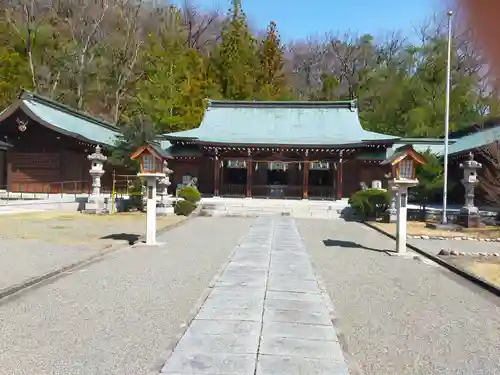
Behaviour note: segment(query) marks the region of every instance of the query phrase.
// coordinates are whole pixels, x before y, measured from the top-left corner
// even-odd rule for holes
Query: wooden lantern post
[[[418,180],[415,175],[415,169],[418,164],[425,164],[425,160],[422,155],[418,154],[410,145],[399,148],[389,159],[384,160],[381,165],[391,165],[391,174],[393,178],[388,185],[397,189],[397,196],[396,207],[397,211],[396,232],[396,255],[402,255],[406,254],[407,224],[407,211],[408,189],[410,187],[418,185]]]
[[[157,180],[163,178],[166,176],[163,170],[163,163],[166,158],[166,156],[159,147],[152,146],[151,144],[147,144],[136,151],[131,157],[132,160],[139,160],[140,166],[140,171],[137,175],[146,182],[147,190],[147,204],[146,209],[147,213],[146,232],[146,245],[158,245],[156,241],[156,216],[157,196],[156,192]]]

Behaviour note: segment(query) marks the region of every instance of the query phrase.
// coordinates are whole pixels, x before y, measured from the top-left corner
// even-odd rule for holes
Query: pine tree
[[[180,31],[167,30],[159,35],[151,35],[145,48],[143,57],[144,77],[138,84],[136,88],[136,95],[128,111],[134,113],[140,112],[150,117],[154,124],[157,133],[165,133],[190,129],[199,125],[204,111],[204,102],[207,97],[215,97],[216,87],[210,78],[207,69],[207,64],[202,55],[192,48],[188,47],[185,42],[185,35]]]
[[[258,49],[257,54],[259,62],[259,73],[257,79],[257,86],[256,90],[262,99],[283,99],[291,95],[287,85],[287,81],[283,70],[284,62],[284,49],[281,43],[277,27],[275,22],[271,22],[268,26],[266,36],[262,41]]]
[[[241,4],[240,0],[233,0],[233,6],[229,13],[229,20],[223,28],[221,35],[221,42],[215,52],[213,60],[215,77],[220,86],[222,96],[227,99],[240,100],[249,100],[254,98],[257,67],[257,61],[255,44],[255,40],[250,32],[245,15],[241,8]]]

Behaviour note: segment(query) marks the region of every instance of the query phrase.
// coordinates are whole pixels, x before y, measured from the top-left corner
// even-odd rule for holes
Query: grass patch
[[[500,257],[448,257],[447,255],[446,260],[451,263],[462,268],[472,274],[479,277],[488,282],[500,288]]]
[[[144,235],[146,231],[146,214],[139,212],[131,212],[106,215],[94,215],[75,212],[61,212],[47,211],[4,215],[0,216],[0,239],[36,239],[51,243],[67,245],[75,245],[85,248],[116,243],[117,240],[105,239],[105,237],[121,233],[138,236]],[[157,230],[162,230],[186,218],[173,215],[171,216],[157,216]]]
[[[487,226],[484,228],[463,228],[459,231],[450,231],[438,229],[426,228],[426,222],[409,221],[407,224],[407,235],[416,236],[420,235],[450,238],[468,236],[482,238],[496,238],[500,237],[500,228],[493,226]],[[396,234],[396,223],[371,222],[371,224],[388,233],[394,235]]]

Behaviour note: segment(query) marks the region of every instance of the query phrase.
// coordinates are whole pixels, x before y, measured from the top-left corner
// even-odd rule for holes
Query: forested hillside
[[[332,33],[321,39],[306,39],[285,44],[279,38],[279,26],[270,21],[267,30],[254,30],[249,25],[239,0],[228,1],[228,12],[204,12],[191,2],[180,8],[166,5],[156,6],[141,0],[17,0],[2,2],[0,12],[0,108],[6,107],[16,96],[22,87],[116,123],[130,130],[154,124],[150,132],[161,133],[192,128],[199,124],[206,98],[248,100],[332,100],[358,98],[362,122],[367,129],[396,135],[415,136],[441,136],[443,131],[446,54],[446,26],[444,17],[439,16],[416,27],[413,36],[388,29],[385,35],[365,35]],[[471,43],[468,31],[457,28],[453,40],[453,55],[450,127],[455,130],[498,113],[499,100],[496,92],[492,92],[485,77],[489,73],[480,53]]]

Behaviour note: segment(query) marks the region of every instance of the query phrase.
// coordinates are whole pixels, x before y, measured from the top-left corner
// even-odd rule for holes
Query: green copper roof
[[[331,102],[282,102],[256,101],[252,102],[236,101],[210,101],[200,126],[194,129],[180,132],[165,134],[164,138],[171,141],[180,140],[190,140],[202,143],[241,145],[282,145],[327,146],[360,144],[366,142],[390,142],[399,138],[391,136],[367,131],[362,128],[358,118],[358,114],[355,101]]]
[[[449,156],[460,154],[474,149],[479,148],[500,140],[500,125],[492,128],[470,134],[457,139],[455,143],[449,146]]]
[[[387,149],[387,157],[392,156],[396,151],[398,149],[406,145],[411,145],[416,152],[420,153],[424,153],[428,151],[439,156],[444,153],[444,139],[438,138],[403,138],[396,141],[392,146],[392,147]],[[449,140],[449,145],[452,145],[456,140]]]
[[[10,116],[15,110],[20,109],[33,120],[53,130],[72,137],[88,142],[110,146],[114,146],[119,135],[119,130],[114,126],[104,121],[100,120],[61,104],[30,92],[24,91],[20,96],[18,101],[13,104],[0,114],[0,121]]]

